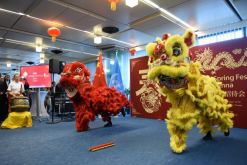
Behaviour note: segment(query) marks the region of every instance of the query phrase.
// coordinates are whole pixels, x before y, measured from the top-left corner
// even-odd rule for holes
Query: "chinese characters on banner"
[[[194,47],[190,49],[192,52],[194,57],[194,61],[199,61],[202,65],[201,74],[208,75],[216,78],[217,81],[222,82],[221,89],[226,92],[226,99],[234,106],[228,110],[235,114],[233,119],[234,123],[234,127],[247,128],[247,99],[246,101],[247,89],[247,38],[242,38],[238,39],[216,43],[199,46]]]
[[[132,105],[131,112],[131,116],[141,117],[148,118],[159,119],[163,120],[166,118],[166,114],[169,109],[171,106],[171,104],[166,102],[166,97],[163,96],[159,91],[160,87],[161,88],[157,82],[152,80],[147,80],[148,67],[147,63],[148,59],[148,55],[144,57],[130,59],[130,75],[131,97],[131,101]]]

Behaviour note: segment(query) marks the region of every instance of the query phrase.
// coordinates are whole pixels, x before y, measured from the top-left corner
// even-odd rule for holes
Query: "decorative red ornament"
[[[116,3],[122,1],[120,0],[106,0],[109,1],[111,4],[111,10],[115,11],[116,9]]]
[[[154,62],[153,61],[153,57],[150,57],[149,60],[150,63]]]
[[[157,44],[154,49],[154,53],[157,55],[162,54],[162,52],[164,45],[162,44]]]
[[[164,40],[166,40],[172,35],[167,33],[163,35],[162,38]]]
[[[135,56],[134,55],[136,51],[134,48],[132,48],[128,51],[131,53],[131,56]]]
[[[168,55],[164,54],[163,53],[160,57],[161,60],[164,61],[168,58]]]
[[[56,37],[60,35],[60,33],[61,33],[59,29],[55,27],[52,27],[48,29],[47,32],[51,37],[52,35],[52,42],[55,42],[56,41]]]

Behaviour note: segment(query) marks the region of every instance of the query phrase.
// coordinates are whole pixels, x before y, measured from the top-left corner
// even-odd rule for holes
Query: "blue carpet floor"
[[[186,150],[181,154],[177,154],[173,153],[169,146],[170,136],[167,131],[165,122],[152,119],[126,117],[112,118],[114,126],[110,127],[102,127],[105,123],[98,119],[90,124],[91,129],[89,131],[81,132],[76,131],[74,122],[61,122],[57,124],[46,124],[44,119],[41,123],[36,119],[33,120],[33,127],[27,128],[21,128],[12,130],[4,129],[0,129],[0,165],[75,165],[198,165],[202,164],[209,165],[247,165],[247,129],[233,128],[229,137],[224,137],[223,133],[217,131],[217,134],[213,136],[213,140],[207,141],[202,140],[203,135],[199,134],[198,130],[195,125],[190,132],[186,142],[187,146]],[[114,142],[115,146],[93,152],[89,152],[89,148],[103,143]]]

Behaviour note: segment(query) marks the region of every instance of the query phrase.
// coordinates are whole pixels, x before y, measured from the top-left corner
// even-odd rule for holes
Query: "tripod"
[[[55,124],[60,122],[58,121],[54,121],[54,117],[55,103],[55,96],[53,91],[51,92],[52,106],[52,121],[47,121],[46,124]],[[52,82],[52,90],[54,88],[54,84]],[[53,77],[53,82],[54,80],[54,73],[52,73]]]

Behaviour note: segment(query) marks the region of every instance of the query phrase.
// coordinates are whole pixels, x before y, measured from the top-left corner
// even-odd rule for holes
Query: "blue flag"
[[[109,87],[114,87],[116,90],[121,92],[121,94],[125,94],[124,89],[122,78],[119,65],[117,55],[116,56],[113,69],[112,71],[112,75],[110,80]]]

